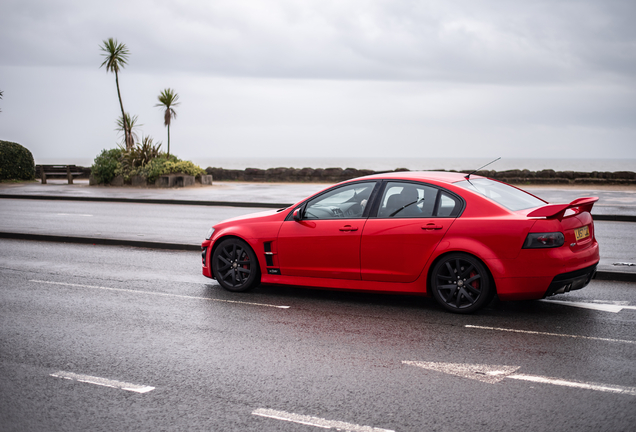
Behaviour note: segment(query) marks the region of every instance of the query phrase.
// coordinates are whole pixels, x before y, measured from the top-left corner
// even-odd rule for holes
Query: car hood
[[[228,223],[237,221],[241,220],[246,221],[258,219],[263,219],[271,216],[280,215],[286,211],[280,211],[280,209],[272,209],[274,210],[269,210],[247,214],[224,220],[215,225],[215,227],[219,227]]]

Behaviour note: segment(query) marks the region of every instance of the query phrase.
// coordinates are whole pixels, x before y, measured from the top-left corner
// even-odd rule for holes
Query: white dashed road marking
[[[56,215],[63,216],[71,216],[88,217],[93,217],[93,215],[89,214],[75,214],[63,213],[59,213]]]
[[[506,377],[512,379],[529,381],[531,382],[551,384],[555,385],[578,388],[599,391],[631,395],[636,397],[636,387],[626,387],[611,385],[588,383],[570,381],[554,378],[521,374],[513,374]]]
[[[577,338],[591,340],[595,340],[609,342],[613,342],[631,344],[636,344],[636,341],[625,340],[585,336],[564,334],[544,332],[521,330],[492,327],[471,325],[465,325],[466,328],[480,329],[485,330],[501,331],[519,333],[562,337]]]
[[[59,378],[102,386],[140,393],[146,393],[155,389],[155,387],[140,385],[117,381],[99,377],[85,375],[62,371],[59,371],[49,375],[53,377]]]
[[[202,300],[218,302],[241,304],[256,306],[270,307],[282,309],[287,309],[291,306],[282,306],[256,303],[239,301],[199,297],[174,294],[163,293],[117,288],[68,283],[36,280],[29,280],[29,282],[43,283],[47,284],[67,286],[85,288],[106,290],[148,295],[171,297],[189,299]]]
[[[636,396],[636,387],[627,387],[594,383],[589,383],[565,380],[557,378],[522,374],[514,374],[521,366],[488,365],[448,363],[434,362],[404,361],[401,363],[452,375],[472,379],[491,384],[498,383],[506,378],[569,387],[591,390]]]
[[[342,431],[357,432],[396,432],[391,430],[348,423],[340,421],[329,420],[317,417],[296,414],[270,409],[259,408],[251,413],[255,415],[280,420],[318,427],[325,429],[334,429]]]

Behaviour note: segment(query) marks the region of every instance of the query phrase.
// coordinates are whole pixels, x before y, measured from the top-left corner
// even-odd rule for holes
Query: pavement
[[[54,201],[83,201],[180,205],[264,208],[275,208],[288,206],[331,185],[312,183],[257,183],[217,182],[212,186],[201,186],[173,189],[89,186],[88,181],[76,180],[74,185],[68,185],[65,180],[54,180],[45,185],[35,182],[0,184],[0,199],[20,199]],[[553,203],[568,202],[583,196],[599,196],[600,200],[594,207],[592,213],[597,223],[597,235],[606,234],[602,244],[609,245],[601,249],[601,261],[597,278],[611,280],[636,281],[636,265],[624,265],[636,262],[633,246],[636,236],[636,188],[621,186],[523,186],[525,190]],[[151,242],[135,239],[82,236],[46,233],[50,241],[76,242],[193,250],[199,247],[190,243],[157,241]],[[44,233],[3,230],[0,237],[26,239],[43,239]],[[601,225],[600,221],[608,221],[606,225]]]

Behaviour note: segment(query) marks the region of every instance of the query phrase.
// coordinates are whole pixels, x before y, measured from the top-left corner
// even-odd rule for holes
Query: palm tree
[[[176,112],[172,107],[176,106],[180,104],[177,100],[179,99],[179,95],[172,89],[168,88],[162,91],[158,97],[159,103],[154,106],[159,107],[165,107],[164,118],[164,124],[167,128],[168,139],[167,142],[167,155],[169,158],[170,152],[170,128],[171,120],[176,117]]]
[[[3,95],[3,91],[0,91],[0,99],[2,99]],[[0,111],[1,113],[1,109]]]
[[[131,117],[129,113],[125,113],[125,120],[120,116],[116,122],[117,126],[115,130],[124,133],[124,142],[125,144],[126,133],[125,135],[126,129],[126,125],[132,138],[134,142],[138,140],[138,137],[135,130],[136,129],[143,125],[137,123],[138,119],[138,115],[134,115]],[[131,149],[127,147],[127,150]]]
[[[118,73],[121,68],[125,67],[130,53],[125,44],[118,43],[116,39],[110,38],[107,40],[103,40],[103,46],[99,46],[103,52],[102,54],[105,58],[104,62],[101,64],[100,68],[105,66],[107,72],[114,72],[116,77],[116,83],[118,96],[124,124],[124,139],[126,144],[126,148],[129,149],[135,144],[132,135],[132,127],[127,121],[126,115],[123,106],[118,79]]]

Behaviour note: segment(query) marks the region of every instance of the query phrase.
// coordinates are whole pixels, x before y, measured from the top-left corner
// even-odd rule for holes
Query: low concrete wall
[[[294,168],[274,168],[266,169],[248,168],[244,170],[232,170],[220,168],[208,167],[205,172],[213,175],[215,181],[275,182],[318,182],[333,183],[371,174],[390,172],[410,171],[402,167],[392,171],[361,170],[353,168],[332,168],[322,169],[304,168],[300,169]],[[518,170],[495,171],[491,170],[485,170],[476,172],[476,174],[500,180],[508,183],[523,184],[619,184],[636,185],[636,173],[630,171],[608,172],[583,172],[544,170],[540,171]],[[468,173],[473,171],[467,170],[459,172]]]

